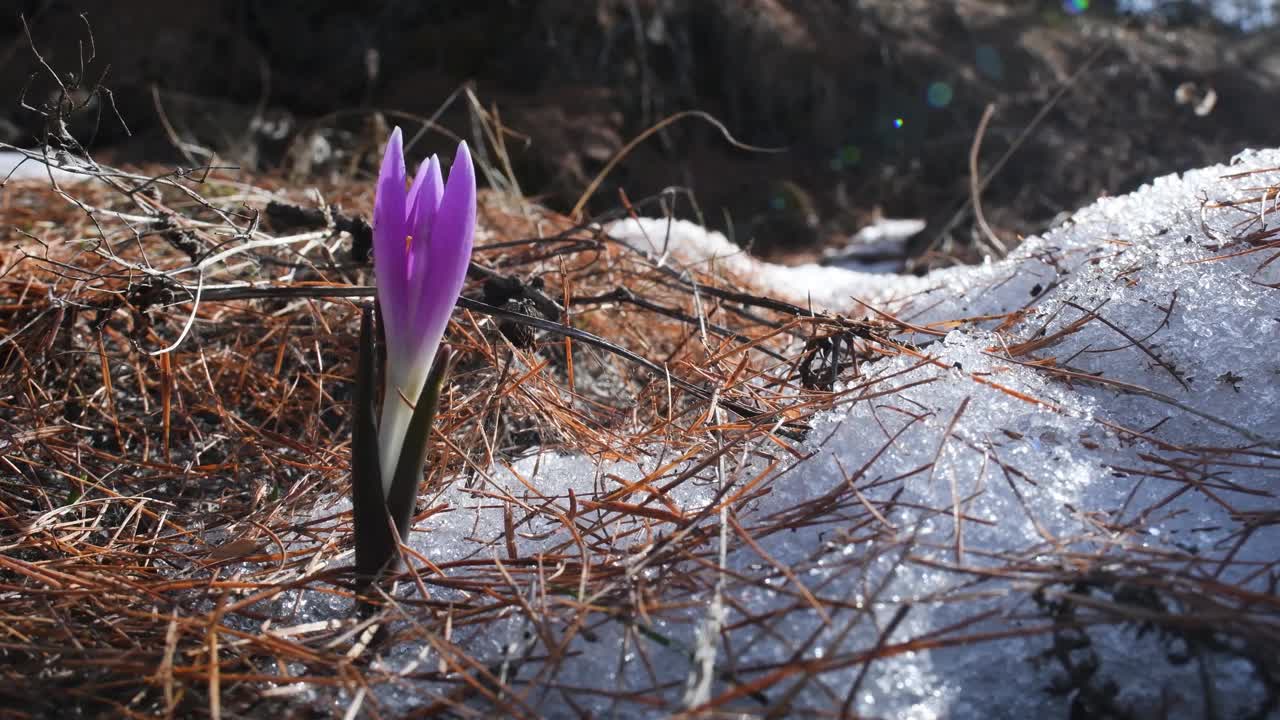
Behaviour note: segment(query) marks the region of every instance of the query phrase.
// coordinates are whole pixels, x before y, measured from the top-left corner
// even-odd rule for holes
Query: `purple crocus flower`
[[[436,155],[422,164],[411,186],[407,186],[401,130],[397,127],[390,136],[380,171],[374,206],[373,239],[377,296],[380,305],[387,360],[384,376],[384,392],[378,436],[381,481],[384,496],[389,492],[413,411],[435,358],[451,314],[463,286],[473,246],[476,212],[476,183],[472,161],[465,141],[459,144],[446,184]]]

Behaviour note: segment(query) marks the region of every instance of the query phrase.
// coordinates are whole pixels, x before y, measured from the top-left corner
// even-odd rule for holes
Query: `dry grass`
[[[476,538],[491,551],[447,564],[412,556],[403,579],[416,592],[375,598],[372,616],[282,625],[301,593],[349,604],[350,516],[323,509],[348,485],[348,404],[360,295],[367,295],[369,267],[349,259],[349,238],[324,228],[284,230],[263,219],[271,201],[325,206],[270,179],[219,174],[174,176],[96,172],[97,180],[56,192],[45,184],[9,184],[0,196],[6,222],[20,229],[0,253],[0,672],[1,717],[57,716],[73,706],[94,715],[163,717],[383,713],[370,688],[432,680],[441,691],[419,697],[414,716],[538,715],[531,691],[557,686],[557,668],[575,640],[620,623],[628,637],[669,644],[654,619],[703,617],[709,598],[739,611],[730,628],[708,615],[704,647],[723,631],[754,624],[766,639],[793,613],[812,613],[848,633],[865,615],[865,605],[797,579],[808,568],[775,562],[759,542],[772,535],[837,520],[847,544],[876,541],[877,550],[823,561],[833,576],[867,577],[869,604],[880,588],[870,568],[880,556],[904,563],[912,548],[887,521],[893,503],[871,503],[854,467],[827,492],[771,515],[742,513],[801,458],[808,417],[834,405],[903,391],[884,377],[859,379],[862,363],[904,354],[930,364],[918,346],[888,340],[913,329],[884,312],[860,320],[823,316],[745,291],[750,279],[726,277],[714,267],[678,267],[510,197],[484,194],[474,271],[447,337],[462,358],[444,401],[419,519],[446,510],[435,491],[478,478],[538,445],[605,459],[648,459],[659,468],[641,482],[604,484],[593,496],[475,492],[504,510],[504,529]],[[1051,634],[1075,691],[1098,693],[1072,651],[1093,623],[1130,622],[1201,642],[1242,639],[1235,651],[1276,681],[1277,599],[1185,572],[1186,557],[1134,556],[1124,528],[1109,528],[1112,550],[1093,536],[1090,553],[1060,537],[1051,563],[1012,555],[951,569],[974,580],[944,600],[961,604],[999,587],[1035,588],[1041,611],[997,630],[981,614],[935,635],[903,639],[892,634],[911,606],[904,604],[873,646],[818,659],[798,653],[789,663],[740,666],[726,647],[714,678],[690,678],[684,709],[784,714],[793,695],[830,672],[905,653],[1018,635]],[[535,636],[517,657],[473,657],[456,635],[522,617]],[[566,527],[573,540],[532,557],[519,554],[516,540],[536,519]],[[369,660],[377,648],[412,639],[431,659],[395,673]],[[372,206],[371,183],[324,187],[324,200],[362,215]],[[770,588],[791,599],[774,612],[755,616],[733,600],[750,587]],[[682,484],[713,482],[714,501],[692,514],[667,498]],[[631,707],[674,713],[672,686],[615,698]],[[725,552],[748,547],[762,557],[753,576],[725,569]],[[1009,357],[1055,372],[1043,342],[1008,348]],[[1211,493],[1204,475],[1171,473],[1187,492]],[[856,684],[833,690],[832,706],[848,710]],[[1227,463],[1235,450],[1203,448],[1205,463]],[[533,332],[510,312],[533,315],[542,327]],[[748,455],[768,470],[737,473]],[[642,642],[632,663],[648,663]],[[660,213],[655,198],[638,211]],[[624,199],[619,215],[638,212]],[[1277,522],[1260,516],[1244,527]]]

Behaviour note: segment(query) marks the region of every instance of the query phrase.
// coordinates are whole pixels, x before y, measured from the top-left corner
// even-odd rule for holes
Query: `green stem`
[[[410,523],[429,447],[430,433],[442,391],[451,366],[451,356],[447,348],[441,346],[413,412],[395,470],[391,487],[387,495],[386,504],[401,540],[407,540]]]

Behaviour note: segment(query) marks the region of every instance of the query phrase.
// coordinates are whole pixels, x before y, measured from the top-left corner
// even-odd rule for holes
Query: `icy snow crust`
[[[1264,707],[1265,693],[1253,665],[1227,650],[1188,650],[1184,641],[1132,623],[1101,623],[1068,636],[1089,641],[1069,650],[1048,631],[1067,591],[1102,605],[1131,604],[1141,577],[1152,568],[1188,579],[1236,584],[1269,600],[1273,623],[1280,527],[1274,520],[1280,455],[1280,295],[1267,251],[1197,263],[1250,249],[1237,239],[1259,230],[1259,206],[1206,208],[1203,202],[1256,198],[1280,173],[1226,176],[1280,164],[1280,151],[1242,153],[1231,164],[1159,179],[1128,196],[1100,200],[1043,238],[1032,238],[1006,260],[914,277],[866,275],[828,267],[783,268],[756,262],[719,235],[685,222],[630,220],[611,227],[612,234],[678,265],[709,264],[758,283],[754,289],[827,311],[863,314],[854,297],[917,324],[1027,310],[1013,328],[955,331],[922,349],[936,364],[905,356],[866,367],[842,406],[813,417],[802,462],[763,444],[750,449],[785,459],[766,493],[737,513],[743,526],[762,528],[826,493],[840,498],[828,513],[788,531],[755,534],[764,558],[730,531],[726,563],[732,572],[770,579],[760,584],[727,581],[719,604],[712,588],[664,589],[688,600],[687,610],[624,623],[601,613],[571,645],[550,690],[535,678],[537,662],[503,662],[544,653],[533,627],[519,615],[453,638],[472,654],[499,667],[537,713],[552,717],[659,717],[678,707],[692,708],[787,665],[831,661],[771,687],[765,698],[747,693],[718,709],[761,715],[791,690],[787,717],[815,717],[849,711],[884,718],[1068,718],[1082,691],[1071,688],[1055,652],[1098,668],[1088,683],[1134,717],[1216,717],[1244,717]],[[498,555],[505,521],[494,494],[566,507],[569,490],[588,498],[643,477],[669,459],[655,458],[641,465],[543,453],[490,471],[468,491],[459,480],[431,502],[452,507],[419,523],[411,544],[436,565]],[[1175,404],[1089,382],[1073,382],[1011,361],[1001,348],[1052,335],[1084,317],[1089,310],[1105,318],[1017,359],[1056,358],[1061,365],[1168,396]],[[539,521],[516,534],[521,558],[575,546],[563,524]],[[374,689],[384,713],[416,706],[445,688],[407,680]],[[392,673],[440,662],[428,647],[404,645],[385,649],[378,663]],[[699,484],[683,484],[671,500],[689,513],[703,509],[716,491],[714,466]],[[1151,612],[1198,612],[1193,598],[1159,595]],[[742,453],[726,467],[745,482],[767,465]],[[1054,584],[1053,576],[1089,569],[1099,578],[1092,587]],[[831,611],[824,618],[774,563],[784,566]],[[300,622],[343,610],[318,600],[304,606]],[[638,581],[662,582],[637,556],[626,558]],[[637,531],[613,547],[647,547],[655,538]],[[869,504],[888,510],[872,518],[848,489],[852,484]],[[867,666],[860,660],[879,646],[897,649]],[[1079,567],[1062,567],[1067,549],[1078,552]],[[1240,611],[1266,614],[1265,605],[1241,602]],[[618,691],[615,701],[588,689]]]

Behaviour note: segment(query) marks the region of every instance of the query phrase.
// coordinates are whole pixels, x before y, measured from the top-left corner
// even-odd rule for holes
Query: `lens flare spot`
[[[943,108],[949,105],[952,101],[954,97],[954,89],[946,82],[938,81],[930,84],[927,90],[927,100],[929,105],[934,108]]]
[[[1065,13],[1072,15],[1078,15],[1083,13],[1089,9],[1090,4],[1089,0],[1066,0],[1062,3]]]
[[[905,123],[904,119],[900,117],[893,118],[892,124],[895,129],[901,129]]]

